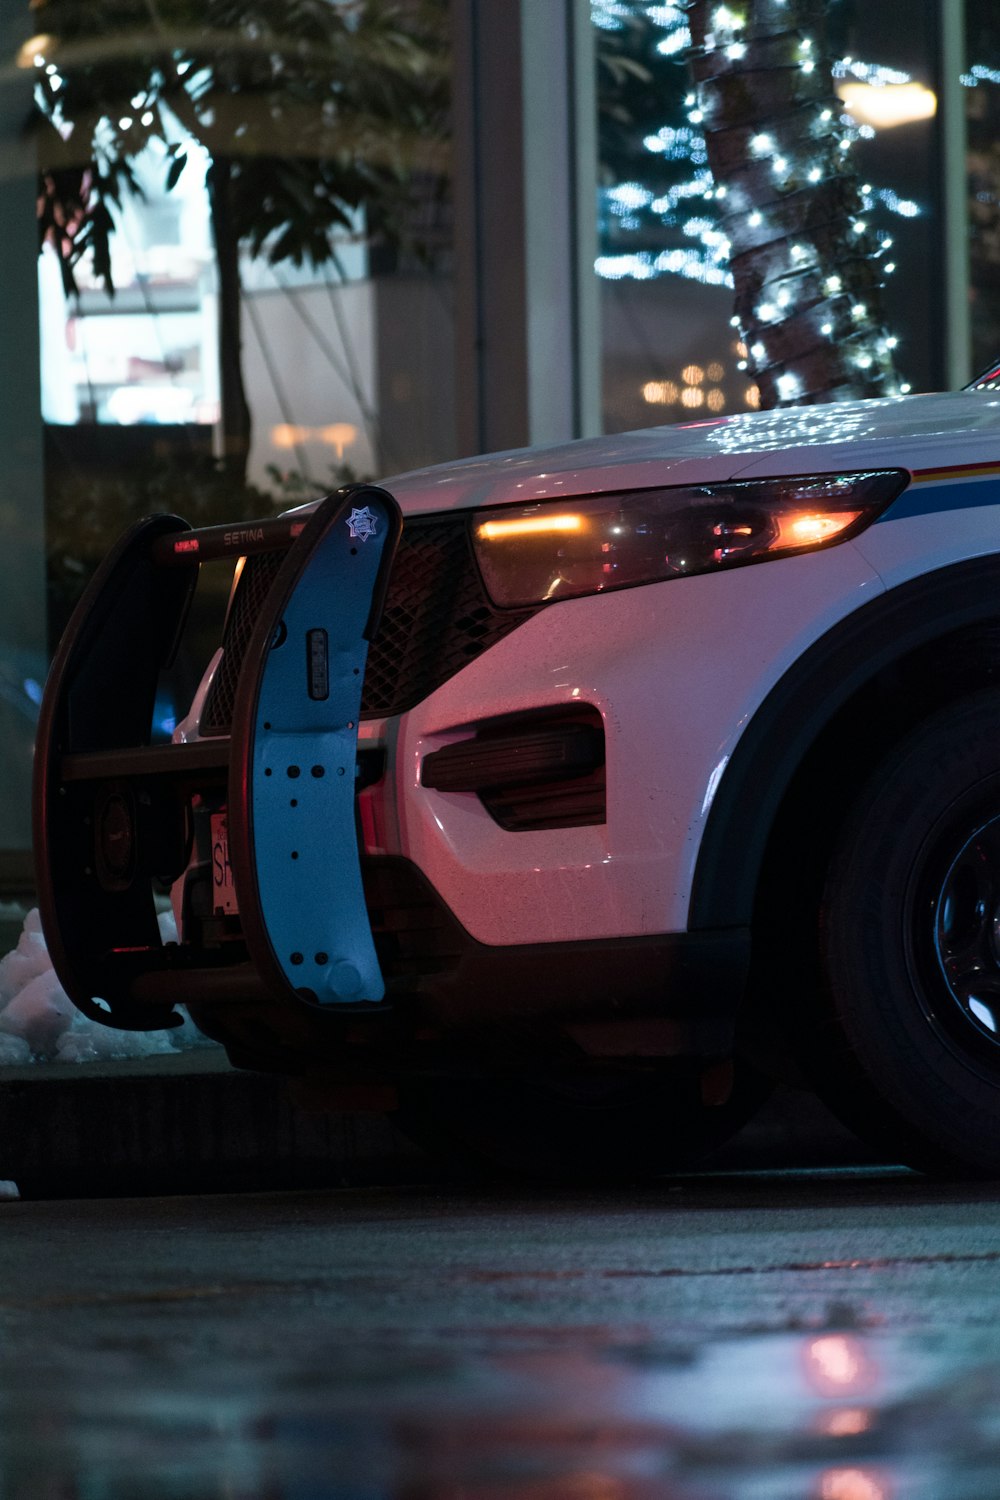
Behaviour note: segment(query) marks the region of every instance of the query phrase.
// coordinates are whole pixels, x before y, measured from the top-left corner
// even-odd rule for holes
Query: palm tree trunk
[[[214,156],[206,177],[218,278],[218,345],[223,462],[232,479],[241,486],[245,483],[251,436],[251,416],[243,381],[241,319],[241,287],[239,265],[239,244],[231,209],[232,167],[227,157]]]
[[[843,108],[833,91],[824,38],[824,0],[746,0],[732,8],[707,0],[688,0],[693,48],[690,65],[696,88],[695,121],[704,132],[709,164],[724,208],[734,282],[736,315],[764,408],[894,393],[899,387],[881,305],[881,248],[870,233],[841,118]]]

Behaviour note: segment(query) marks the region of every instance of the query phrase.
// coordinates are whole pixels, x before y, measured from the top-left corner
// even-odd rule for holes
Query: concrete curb
[[[231,1069],[220,1051],[209,1050],[116,1063],[56,1064],[4,1069],[0,1075],[0,1179],[14,1180],[23,1197],[86,1197],[469,1181],[469,1169],[430,1157],[399,1132],[388,1118],[377,1114],[307,1113],[292,1103],[284,1079]],[[752,1123],[704,1164],[706,1170],[726,1172],[869,1164],[879,1160],[809,1095],[780,1089]]]
[[[381,1115],[307,1114],[292,1105],[283,1079],[231,1069],[213,1051],[119,1063],[35,1066],[0,1072],[0,1178],[14,1180],[23,1197],[83,1197],[394,1183],[433,1179],[434,1166]]]

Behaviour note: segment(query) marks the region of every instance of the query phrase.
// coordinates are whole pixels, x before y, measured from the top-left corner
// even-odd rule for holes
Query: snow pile
[[[182,1027],[148,1032],[123,1031],[91,1021],[78,1011],[65,993],[52,968],[41,927],[39,914],[36,908],[28,913],[16,948],[0,960],[0,1066],[35,1061],[81,1062],[171,1054],[194,1046],[217,1045],[203,1036],[186,1015]],[[159,916],[160,934],[165,941],[177,940],[173,916],[167,911]]]

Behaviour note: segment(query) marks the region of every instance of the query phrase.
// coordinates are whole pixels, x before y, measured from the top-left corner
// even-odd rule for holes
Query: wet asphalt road
[[[1000,1185],[936,1184],[900,1171],[873,1168],[689,1179],[613,1194],[578,1196],[418,1188],[176,1198],[7,1203],[0,1206],[0,1495],[6,1498],[308,1500],[652,1500],[990,1500],[1000,1492]]]

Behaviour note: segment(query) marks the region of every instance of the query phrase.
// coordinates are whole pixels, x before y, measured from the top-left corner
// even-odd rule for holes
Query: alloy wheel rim
[[[944,1008],[935,1012],[955,1041],[1000,1062],[1000,814],[976,822],[948,863],[943,877],[932,881],[932,943],[937,972],[944,989]],[[940,872],[943,860],[932,862]],[[949,837],[947,845],[954,850],[954,839]]]

